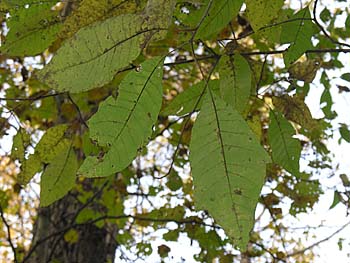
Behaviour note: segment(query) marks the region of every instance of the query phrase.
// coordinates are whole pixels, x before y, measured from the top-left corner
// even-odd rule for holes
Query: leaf
[[[311,20],[311,17],[308,6],[295,14],[290,20],[296,19],[294,21],[286,23],[284,25],[282,28],[281,39],[281,43],[290,43],[290,47],[288,49],[284,54],[284,62],[287,68],[298,59],[305,51],[314,48],[311,40],[312,36],[316,33],[315,27]]]
[[[197,208],[207,210],[222,227],[228,235],[241,250],[245,250],[249,239],[249,234],[254,224],[254,213],[261,189],[264,182],[266,164],[270,159],[241,115],[232,106],[228,105],[220,98],[208,92],[203,102],[202,109],[193,127],[192,138],[190,145],[190,159],[194,184],[194,199]]]
[[[152,126],[156,122],[161,105],[162,99],[162,64],[160,58],[156,57],[141,64],[141,72],[134,71],[129,73],[120,84],[119,93],[117,99],[110,97],[101,104],[97,113],[89,120],[90,134],[91,138],[97,140],[100,145],[107,145],[111,147],[102,160],[89,156],[80,168],[79,173],[85,176],[90,177],[108,176],[127,167],[136,155],[138,148],[142,146],[148,139],[152,132]]]
[[[16,159],[17,159],[21,162],[23,162],[25,159],[25,155],[27,147],[30,145],[30,136],[24,129],[20,128],[17,133],[14,137],[13,139],[13,143],[11,151],[11,158]]]
[[[56,4],[58,1],[50,0],[45,3],[29,4],[29,7],[18,7],[10,12],[11,16],[7,23],[9,30],[4,43],[0,49],[1,52],[11,56],[33,56],[41,53],[53,43],[61,27],[58,11],[52,10],[52,6]]]
[[[182,115],[187,114],[195,110],[199,110],[203,101],[200,97],[206,85],[206,81],[202,81],[189,87],[181,93],[176,96],[161,112],[162,116],[175,115]],[[215,93],[219,88],[219,80],[210,80],[208,85]]]
[[[318,122],[313,118],[309,109],[302,98],[296,95],[292,97],[286,94],[278,97],[273,97],[272,100],[275,107],[281,112],[282,112],[287,119],[299,124],[304,128],[311,131],[318,128]]]
[[[350,73],[346,73],[342,74],[340,78],[347,81],[350,81]]]
[[[350,143],[350,132],[347,125],[345,124],[341,124],[340,128],[339,129],[340,134],[342,138],[343,139],[347,142]]]
[[[48,85],[53,89],[60,91],[68,91],[74,93],[85,91],[93,88],[100,87],[112,80],[115,74],[120,70],[128,66],[139,54],[143,45],[145,44],[145,35],[149,36],[150,32],[155,32],[159,29],[142,29],[142,25],[143,21],[141,16],[128,14],[110,18],[104,21],[95,23],[78,31],[75,35],[64,43],[52,60],[43,70],[38,73],[39,79]]]
[[[314,79],[318,70],[321,66],[321,62],[320,59],[308,59],[308,60],[301,62],[297,62],[292,65],[289,67],[288,72],[290,73],[290,77],[300,80],[304,81],[307,83],[311,83]]]
[[[77,160],[73,148],[70,146],[58,154],[54,160],[47,166],[44,172],[41,177],[40,196],[40,206],[44,207],[49,205],[63,197],[68,193],[75,184],[76,173],[78,166]]]
[[[242,5],[243,1],[241,0],[218,0],[212,1],[206,0],[202,8],[203,11],[200,14],[200,18],[197,22],[201,22],[200,26],[196,34],[196,38],[205,39],[210,37],[218,33],[226,26],[227,26],[231,19],[237,15]],[[205,15],[204,19],[201,21],[203,15]]]
[[[251,26],[252,26],[253,30],[256,31],[261,28],[267,25],[272,20],[277,17],[279,11],[282,7],[285,1],[281,0],[266,1],[258,0],[247,0],[245,2],[247,6],[247,16]]]
[[[334,208],[341,200],[340,197],[340,193],[338,191],[334,191],[334,194],[333,201],[330,207],[329,206],[329,210]]]
[[[246,108],[248,104],[251,92],[251,86],[252,76],[250,67],[248,63],[243,56],[239,54],[235,54],[232,56],[225,56],[221,58],[219,71],[220,77],[220,88],[221,98],[227,103],[231,105],[237,109],[242,114]]]
[[[42,167],[42,165],[41,161],[37,155],[30,155],[28,159],[25,159],[22,163],[21,167],[21,171],[17,176],[17,182],[22,185],[24,185],[28,184],[35,174],[41,171]]]
[[[296,139],[292,138],[295,133],[295,131],[291,124],[278,112],[271,111],[270,117],[271,121],[268,132],[268,138],[270,143],[272,154],[272,158],[273,162],[279,165],[289,172],[296,176],[300,175],[299,174],[299,163],[301,148],[300,142]]]
[[[67,130],[67,125],[63,124],[61,124],[48,129],[41,139],[36,147],[35,152],[35,154],[39,157],[41,161],[45,163],[49,163],[62,151],[69,145],[69,140],[64,138],[66,130]]]
[[[26,159],[22,160],[21,171],[18,175],[17,178],[18,183],[25,185],[30,181],[35,174],[41,171],[43,163],[48,164],[60,153],[69,145],[69,140],[64,138],[67,125],[62,124],[53,127],[47,130],[37,145],[35,149],[35,153],[31,155]]]

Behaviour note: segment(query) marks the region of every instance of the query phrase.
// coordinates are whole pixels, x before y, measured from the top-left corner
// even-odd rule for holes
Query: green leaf
[[[69,145],[69,140],[64,138],[65,137],[65,133],[67,129],[67,125],[63,124],[61,124],[48,129],[41,139],[36,147],[35,152],[35,154],[39,157],[41,161],[45,163],[49,163],[62,151]]]
[[[205,39],[214,35],[218,33],[226,26],[227,26],[231,19],[237,15],[242,5],[243,1],[241,0],[218,0],[212,1],[206,0],[202,8],[203,11],[200,13],[200,17],[197,23],[201,22],[200,26],[196,34],[196,38]],[[204,19],[202,20],[203,15],[205,15]]]
[[[249,239],[249,234],[254,224],[254,214],[259,195],[264,182],[266,163],[270,161],[269,157],[241,115],[232,106],[228,105],[220,98],[209,92],[203,102],[202,109],[193,127],[192,138],[190,145],[190,159],[194,184],[195,203],[197,208],[207,210],[222,227],[228,235],[241,250],[245,250]]]
[[[24,129],[20,128],[17,133],[14,137],[13,139],[13,143],[11,151],[11,158],[16,159],[17,159],[21,162],[23,162],[25,159],[25,155],[27,147],[30,145],[30,136]]]
[[[347,125],[345,124],[341,124],[340,128],[339,129],[340,134],[342,138],[343,139],[347,142],[350,143],[350,132]]]
[[[22,163],[21,167],[21,171],[17,176],[17,182],[22,185],[24,185],[28,184],[35,174],[41,171],[42,167],[42,165],[41,161],[37,155],[30,155],[28,159],[25,159]]]
[[[248,105],[249,100],[251,92],[251,82],[252,76],[250,67],[248,63],[244,57],[239,54],[235,54],[231,56],[225,56],[221,58],[219,71],[220,77],[220,88],[221,98],[227,103],[231,105],[237,109],[242,114]]]
[[[286,67],[288,67],[298,59],[305,51],[314,48],[311,40],[312,36],[316,33],[315,27],[311,19],[310,12],[308,6],[295,14],[290,20],[296,19],[296,20],[284,24],[282,28],[281,39],[281,43],[290,43],[290,47],[288,49],[284,54],[284,62]]]
[[[334,191],[334,194],[333,201],[330,207],[328,208],[330,209],[334,208],[341,200],[340,197],[340,193],[338,191]]]
[[[161,112],[162,116],[175,115],[182,115],[187,114],[195,110],[199,110],[203,101],[200,97],[206,85],[206,81],[202,81],[189,87],[181,93],[176,96]],[[208,85],[215,93],[219,88],[219,80],[210,80]]]
[[[74,36],[64,43],[52,60],[43,70],[38,73],[39,79],[48,85],[53,89],[60,91],[69,91],[75,93],[85,91],[93,88],[100,87],[110,82],[118,71],[128,66],[139,54],[146,41],[145,36],[150,37],[149,34],[154,31],[158,31],[158,29],[142,29],[143,18],[140,16],[128,14],[110,18],[81,29]]]
[[[274,162],[282,167],[289,172],[296,176],[300,175],[299,174],[299,163],[301,148],[300,142],[296,139],[291,137],[295,134],[295,131],[291,124],[285,119],[281,113],[271,111],[270,117],[271,121],[268,132],[268,136],[272,152],[272,158]]]
[[[101,104],[97,113],[89,120],[90,134],[91,138],[97,141],[101,145],[106,145],[111,147],[102,160],[89,156],[80,168],[79,173],[85,176],[90,177],[108,176],[115,172],[120,171],[127,167],[136,155],[139,147],[146,143],[152,132],[152,126],[156,122],[162,101],[162,64],[160,58],[156,57],[141,64],[141,72],[134,71],[128,74],[121,83],[119,89],[119,94],[117,98],[110,97]]]
[[[47,166],[44,172],[41,177],[41,181],[40,206],[47,206],[51,204],[57,200],[65,196],[71,189],[75,185],[76,173],[78,166],[77,160],[74,151],[72,147],[70,146],[58,154],[54,160]]]
[[[350,73],[345,73],[341,75],[341,79],[348,81],[350,81]]]
[[[35,174],[41,171],[43,163],[48,164],[60,153],[70,144],[68,139],[64,138],[67,125],[62,124],[53,127],[47,130],[37,145],[35,149],[35,153],[29,156],[29,158],[22,160],[21,171],[17,177],[18,183],[25,185],[30,181]]]
[[[9,12],[11,16],[8,22],[9,32],[6,36],[6,40],[0,49],[1,52],[11,56],[33,56],[41,53],[53,43],[61,27],[58,11],[52,10],[52,6],[56,4],[58,1],[51,0],[40,4],[30,4],[29,7],[18,7]]]
[[[278,15],[279,10],[281,9],[285,1],[281,0],[268,1],[256,0],[247,0],[245,2],[247,6],[247,16],[254,31],[256,31],[261,28],[265,26]]]

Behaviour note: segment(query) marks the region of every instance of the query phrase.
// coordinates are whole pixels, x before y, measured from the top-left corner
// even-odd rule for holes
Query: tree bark
[[[47,263],[51,262],[68,263],[99,263],[114,262],[115,252],[117,245],[115,238],[117,232],[116,228],[104,227],[100,228],[93,224],[88,223],[84,224],[76,224],[75,220],[83,205],[76,198],[73,194],[68,194],[62,199],[56,202],[51,206],[43,208],[39,208],[38,213],[38,217],[33,230],[33,238],[31,247],[26,257],[23,262],[34,263]],[[65,239],[65,234],[70,230],[76,232],[77,236],[76,240],[70,241]]]

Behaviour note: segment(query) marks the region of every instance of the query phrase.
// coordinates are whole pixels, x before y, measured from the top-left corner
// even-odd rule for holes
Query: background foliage
[[[175,242],[190,243],[196,262],[313,262],[315,246],[328,240],[346,227],[347,223],[325,238],[311,244],[303,241],[313,234],[310,225],[304,224],[302,235],[294,235],[288,221],[311,211],[323,195],[331,191],[334,197],[330,210],[341,204],[348,212],[350,181],[342,166],[332,159],[336,154],[329,149],[328,143],[337,138],[339,145],[350,143],[349,124],[339,118],[341,111],[334,102],[339,97],[348,98],[350,77],[349,69],[344,67],[342,57],[350,52],[350,9],[340,0],[330,7],[319,1],[196,0],[192,1],[155,0],[5,1],[0,2],[1,35],[0,60],[0,117],[2,144],[5,148],[12,142],[12,150],[2,152],[0,168],[0,235],[1,255],[5,261],[29,262],[39,255],[40,246],[48,250],[45,261],[62,260],[60,242],[72,248],[86,239],[82,227],[89,226],[105,231],[116,257],[127,262],[149,260],[171,262]],[[53,214],[46,226],[50,231],[43,236],[40,230],[44,210]],[[311,100],[318,109],[317,118],[306,102]],[[336,183],[330,186],[323,180],[330,176]],[[49,221],[54,219],[64,222],[64,226]],[[319,102],[313,97],[315,92],[321,94]],[[344,240],[340,238],[338,244],[341,251]]]

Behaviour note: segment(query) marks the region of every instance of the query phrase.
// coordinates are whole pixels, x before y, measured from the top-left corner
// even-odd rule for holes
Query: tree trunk
[[[95,225],[90,223],[76,225],[75,220],[78,214],[82,209],[83,205],[79,202],[73,194],[68,194],[62,199],[50,206],[43,208],[39,208],[37,220],[34,227],[32,245],[26,257],[23,262],[34,263],[46,263],[50,262],[69,263],[99,263],[114,262],[115,251],[117,247],[117,243],[115,240],[117,229],[112,229],[105,227],[100,228]],[[69,231],[73,234],[73,238],[69,239],[65,234]]]

